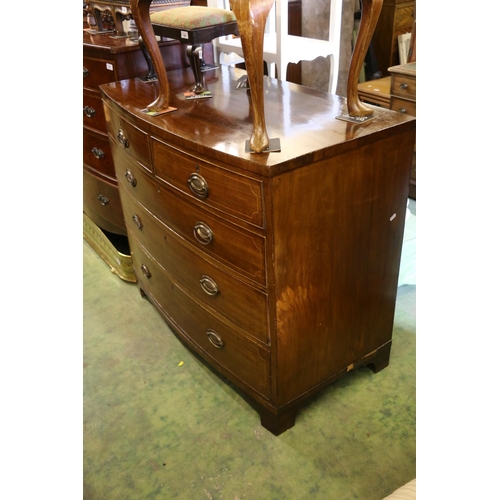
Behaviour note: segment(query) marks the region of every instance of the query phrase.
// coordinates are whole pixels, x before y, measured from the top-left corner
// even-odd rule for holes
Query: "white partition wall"
[[[330,0],[329,22],[327,39],[323,40],[302,36],[288,35],[288,0],[277,0],[268,17],[264,41],[264,60],[268,66],[269,76],[285,79],[288,64],[303,61],[311,61],[319,57],[327,57],[330,61],[330,69],[328,90],[331,94],[335,91],[338,74],[338,62],[339,58],[342,0]],[[244,56],[239,39],[231,36],[227,36],[214,40],[216,56],[220,64],[234,64],[244,61]],[[230,9],[229,0],[208,0],[208,6],[221,8]]]

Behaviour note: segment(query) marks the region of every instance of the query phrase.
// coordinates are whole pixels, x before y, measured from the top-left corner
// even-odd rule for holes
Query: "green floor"
[[[321,392],[298,414],[295,427],[276,437],[261,427],[258,415],[231,385],[223,381],[180,343],[151,304],[140,296],[137,286],[120,280],[84,241],[84,263],[84,449],[84,500],[207,499],[278,499],[379,500],[416,476],[416,344],[415,295],[416,203],[411,199],[407,217],[390,366],[376,375],[367,368],[356,369]]]

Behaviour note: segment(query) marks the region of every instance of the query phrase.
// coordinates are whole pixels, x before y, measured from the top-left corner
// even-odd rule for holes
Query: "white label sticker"
[[[181,31],[181,38],[186,39],[190,38],[189,37],[188,34],[189,33],[185,31]]]
[[[122,13],[127,14],[127,7],[122,7],[121,9]]]
[[[396,218],[396,214],[393,214],[390,219],[390,221],[392,221]]]
[[[106,63],[106,68],[111,71],[113,71],[114,67],[113,69],[113,64],[111,63]]]

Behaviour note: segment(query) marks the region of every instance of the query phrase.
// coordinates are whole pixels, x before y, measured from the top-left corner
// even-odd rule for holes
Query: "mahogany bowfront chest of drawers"
[[[248,395],[261,416],[261,424],[276,435],[293,426],[298,408],[314,393],[355,367],[370,365],[376,372],[388,365],[415,128],[415,119],[376,107],[374,120],[361,126],[334,119],[345,108],[345,99],[273,79],[265,79],[266,118],[270,137],[280,137],[282,152],[258,154],[244,152],[252,127],[247,90],[235,90],[242,70],[224,67],[208,76],[206,83],[214,97],[198,101],[184,100],[183,92],[194,82],[188,69],[169,72],[171,103],[178,111],[154,117],[141,111],[156,98],[156,86],[134,79],[101,86],[108,132],[131,250],[133,264],[142,294],[148,297],[181,340]]]

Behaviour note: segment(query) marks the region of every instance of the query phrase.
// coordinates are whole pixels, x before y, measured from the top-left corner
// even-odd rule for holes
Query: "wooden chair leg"
[[[263,67],[263,52],[264,32],[266,21],[275,0],[230,0],[230,4],[237,21],[244,54],[250,89],[253,121],[253,129],[250,140],[250,148],[255,152],[260,153],[269,147],[269,138],[266,129],[264,107]]]
[[[148,111],[163,112],[169,109],[169,85],[166,72],[160,50],[156,40],[155,34],[153,30],[150,18],[150,7],[152,0],[130,0],[130,5],[133,17],[144,43],[152,59],[158,80],[159,88],[159,94],[156,100],[147,106]]]
[[[157,80],[157,75],[150,55],[141,36],[139,36],[138,40],[139,46],[148,66],[148,72],[143,79],[145,81]]]
[[[362,0],[362,16],[360,22],[360,26],[358,35],[351,59],[348,76],[347,87],[347,107],[349,116],[356,117],[366,117],[373,115],[373,110],[362,103],[359,98],[358,93],[358,82],[361,69],[378,21],[384,0]]]
[[[204,93],[205,89],[202,82],[202,64],[201,57],[202,47],[199,45],[189,45],[187,48],[187,55],[191,65],[195,80],[195,86],[192,91],[193,92],[198,95]]]

